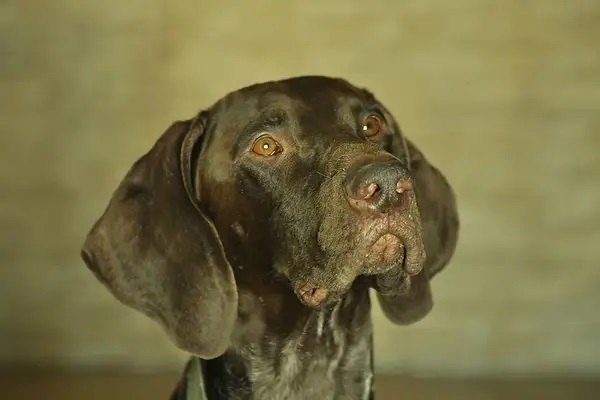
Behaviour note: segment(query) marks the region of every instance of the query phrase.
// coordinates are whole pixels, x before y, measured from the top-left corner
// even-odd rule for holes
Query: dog
[[[175,345],[191,356],[183,376],[173,392],[172,399],[374,399],[373,336],[369,290],[373,288],[385,316],[394,324],[405,325],[420,321],[433,307],[430,280],[450,262],[457,243],[459,223],[455,194],[447,180],[402,133],[391,112],[369,91],[338,77],[302,76],[255,84],[230,93],[191,119],[174,122],[147,153],[135,162],[113,194],[108,206],[88,234],[80,254],[87,266],[118,300],[158,322]]]

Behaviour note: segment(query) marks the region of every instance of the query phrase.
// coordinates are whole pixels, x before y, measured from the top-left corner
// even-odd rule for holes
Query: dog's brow
[[[363,118],[369,114],[376,114],[384,119],[385,114],[382,109],[380,104],[376,101],[374,97],[368,97],[367,100],[354,97],[350,98],[346,97],[341,97],[338,101],[335,108],[338,120],[349,127],[355,129],[360,122],[360,119]]]
[[[289,118],[286,112],[282,110],[269,110],[259,114],[258,116],[243,127],[235,147],[235,152],[239,153],[243,147],[247,146],[257,132],[271,131],[278,130],[287,124]]]

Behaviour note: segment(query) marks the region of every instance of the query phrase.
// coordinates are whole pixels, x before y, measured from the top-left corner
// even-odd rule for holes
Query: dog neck
[[[368,289],[358,282],[340,301],[317,308],[310,308],[303,306],[286,292],[279,292],[279,296],[266,297],[265,293],[240,288],[240,309],[238,321],[230,349],[222,356],[214,360],[204,361],[204,377],[209,399],[296,399],[317,396],[324,398],[345,398],[368,399],[372,389],[373,362],[372,357],[372,330]]]

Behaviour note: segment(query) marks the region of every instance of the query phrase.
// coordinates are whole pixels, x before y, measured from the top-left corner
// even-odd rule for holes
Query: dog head
[[[148,153],[138,160],[118,187],[105,212],[88,235],[82,254],[87,265],[118,299],[160,322],[179,347],[207,359],[224,353],[237,316],[237,286],[250,279],[283,279],[304,305],[314,307],[340,298],[359,275],[377,275],[401,267],[409,274],[419,274],[425,262],[422,225],[406,143],[391,113],[369,92],[340,79],[312,76],[258,84],[230,93],[191,120],[173,123]]]

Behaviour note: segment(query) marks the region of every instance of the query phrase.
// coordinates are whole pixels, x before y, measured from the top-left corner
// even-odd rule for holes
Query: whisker
[[[314,172],[325,178],[324,181],[325,183],[328,179],[329,180],[333,178],[333,174],[332,176],[328,176],[325,174],[324,174],[317,170],[313,170],[313,172]]]

